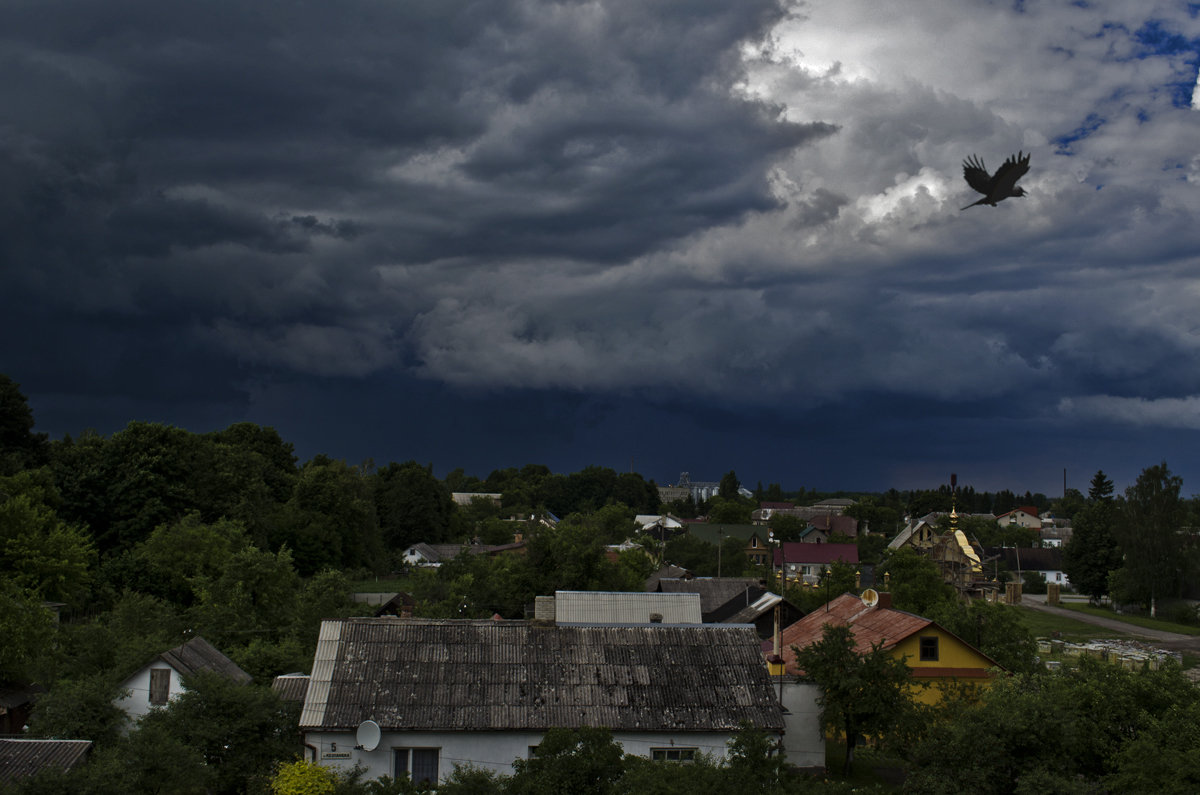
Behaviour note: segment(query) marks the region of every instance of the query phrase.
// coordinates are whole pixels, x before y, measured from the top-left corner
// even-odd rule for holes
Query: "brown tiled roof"
[[[10,783],[33,775],[46,768],[70,769],[84,759],[92,744],[90,740],[44,740],[22,739],[0,739],[0,783]]]
[[[929,619],[902,611],[884,607],[868,607],[859,596],[847,593],[832,600],[827,606],[818,607],[802,619],[784,629],[781,634],[782,655],[791,673],[796,672],[794,646],[804,648],[821,640],[825,624],[849,625],[859,649],[864,651],[881,642],[885,648],[891,648],[906,638],[935,623]]]
[[[782,715],[759,651],[759,641],[752,628],[743,626],[546,626],[523,621],[468,621],[379,618],[324,620],[300,724],[302,729],[351,729],[370,718],[386,730],[545,730],[551,728],[605,727],[619,731],[728,731],[745,721],[767,729],[782,729]]]
[[[191,674],[203,670],[211,671],[222,674],[239,683],[249,682],[251,677],[226,656],[201,637],[197,636],[181,645],[161,654],[159,658],[166,662],[182,674]]]

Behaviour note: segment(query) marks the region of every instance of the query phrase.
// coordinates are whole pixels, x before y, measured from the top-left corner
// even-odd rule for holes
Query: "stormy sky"
[[[1200,5],[1180,2],[737,1],[342,0],[338,3],[129,0],[7,0],[0,9],[0,370],[19,382],[49,435],[117,431],[132,419],[168,422],[200,433],[244,420],[275,426],[304,459],[321,452],[354,463],[417,460],[482,476],[494,468],[540,462],[566,473],[594,463],[672,483],[682,470],[709,481],[734,468],[744,482],[824,489],[926,488],[949,481],[1055,495],[1104,469],[1122,489],[1145,467],[1166,460],[1189,494],[1200,492]],[[1020,149],[1032,155],[1025,197],[959,211],[979,197],[962,180],[962,159],[975,154],[992,170]]]

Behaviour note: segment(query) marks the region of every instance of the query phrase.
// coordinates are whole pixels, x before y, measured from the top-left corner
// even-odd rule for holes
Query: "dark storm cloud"
[[[591,448],[620,461],[649,439],[683,458],[718,449],[752,477],[754,457],[785,463],[789,446],[873,445],[887,460],[847,465],[877,480],[915,478],[974,447],[996,451],[990,477],[1035,441],[1100,453],[1165,427],[1192,429],[1200,382],[1193,317],[1198,269],[1196,119],[1183,93],[1196,81],[1197,20],[1176,3],[1134,6],[913,2],[901,8],[857,0],[635,2],[348,2],[336,4],[44,0],[0,7],[0,328],[4,369],[54,406],[55,430],[67,432],[90,400],[106,415],[218,424],[247,416],[284,426],[313,453],[387,444],[407,459],[408,431],[388,429],[388,407],[399,400],[430,416],[424,450],[438,443],[437,418],[455,412],[486,417],[454,437],[463,466],[500,448],[567,467],[591,463]],[[971,192],[961,178],[962,158],[979,153],[992,168],[1016,149],[1034,152],[1026,198],[960,213]],[[694,467],[661,453],[659,479]],[[530,439],[530,418],[542,413],[550,439]],[[370,413],[354,402],[360,390],[379,390]],[[1089,426],[1101,441],[1080,444]]]
[[[215,340],[234,327],[279,324],[249,337],[250,359],[302,327],[343,336],[346,316],[372,310],[386,339],[413,307],[363,307],[379,266],[449,260],[565,256],[588,261],[619,261],[694,231],[777,205],[764,175],[773,158],[833,128],[782,122],[770,106],[736,97],[730,87],[741,77],[738,42],[763,35],[781,11],[774,3],[688,3],[645,8],[639,3],[549,5],[535,2],[461,4],[356,2],[325,6],[113,2],[104,4],[53,2],[8,6],[0,55],[12,78],[2,90],[16,115],[0,136],[1,256],[8,278],[39,301],[125,315],[156,312],[158,302],[185,302],[191,323],[216,329]],[[299,361],[285,353],[278,357],[286,367]],[[330,368],[307,356],[316,373]],[[314,305],[328,315],[314,324]]]

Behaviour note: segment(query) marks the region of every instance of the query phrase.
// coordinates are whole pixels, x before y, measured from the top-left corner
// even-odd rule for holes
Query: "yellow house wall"
[[[893,655],[903,657],[910,669],[946,668],[973,669],[984,672],[994,665],[989,659],[951,634],[937,627],[931,626],[905,639],[893,648]],[[930,704],[938,702],[946,690],[964,685],[973,686],[986,684],[988,679],[984,677],[941,676],[923,677],[913,676],[914,680],[930,682],[930,687],[914,689],[914,700]],[[920,661],[920,641],[921,637],[938,637],[938,661]]]

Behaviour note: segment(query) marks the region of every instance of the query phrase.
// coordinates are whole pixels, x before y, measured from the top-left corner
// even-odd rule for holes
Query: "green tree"
[[[559,795],[563,793],[578,793],[582,795],[603,795],[614,792],[616,783],[623,773],[623,751],[608,729],[584,727],[576,729],[552,729],[546,732],[532,757],[514,761],[514,772],[507,789],[513,795]]]
[[[1178,594],[1185,575],[1190,572],[1190,550],[1185,548],[1182,530],[1185,508],[1180,496],[1182,479],[1171,474],[1165,463],[1144,469],[1135,483],[1126,490],[1126,498],[1116,526],[1116,537],[1123,553],[1126,592],[1118,596],[1148,603],[1151,616],[1156,615],[1157,599]]]
[[[213,786],[216,771],[205,763],[202,751],[177,737],[151,728],[136,728],[118,742],[97,749],[85,764],[77,767],[64,777],[68,786],[59,791],[79,795],[126,795],[130,793],[144,793],[148,795],[207,795],[231,790],[216,790]]]
[[[1051,509],[1055,517],[1071,520],[1081,510],[1087,505],[1083,495],[1079,490],[1071,488],[1066,490],[1062,498],[1053,502],[1051,506]]]
[[[1063,550],[1063,568],[1074,588],[1081,593],[1086,594],[1094,601],[1099,600],[1107,592],[1110,573],[1122,566],[1122,554],[1114,536],[1120,508],[1107,496],[1095,499],[1075,516],[1072,526],[1072,535]]]
[[[1172,704],[1161,714],[1154,717],[1147,728],[1121,747],[1111,760],[1115,770],[1103,781],[1111,792],[1152,792],[1161,795],[1188,795],[1200,791],[1200,755],[1195,751],[1200,745],[1200,706],[1194,702],[1183,704]]]
[[[1056,673],[1019,674],[994,679],[988,687],[961,698],[944,700],[921,741],[912,748],[910,774],[905,788],[912,792],[993,794],[1056,792],[1062,793],[1190,791],[1158,783],[1176,772],[1167,766],[1174,760],[1173,737],[1155,734],[1157,728],[1170,720],[1173,709],[1194,712],[1198,699],[1196,690],[1173,664],[1157,671],[1130,671],[1104,661],[1082,656],[1077,667]],[[1194,773],[1195,763],[1180,759],[1179,781],[1187,781]],[[1181,725],[1171,728],[1184,734],[1175,749],[1187,744],[1189,731],[1195,733],[1195,724],[1190,730]],[[1120,786],[1104,787],[1106,781]]]
[[[124,676],[132,673],[160,653],[186,641],[184,621],[173,606],[159,597],[126,590],[115,601],[111,609],[88,620],[63,624],[60,628],[60,639],[64,652],[64,667],[60,675],[65,678],[82,679],[98,676]]]
[[[157,423],[133,422],[107,440],[95,434],[87,434],[77,442],[67,438],[52,445],[52,468],[64,501],[60,514],[66,522],[89,527],[101,554],[127,549],[146,538],[158,526],[172,522],[197,507],[193,475],[204,468],[197,465],[202,440],[185,430]]]
[[[736,500],[740,497],[739,490],[741,484],[735,472],[731,470],[720,478],[718,489],[718,495],[724,500]]]
[[[47,461],[48,447],[46,434],[34,434],[34,416],[19,385],[8,376],[0,373],[0,476],[14,474],[25,469],[41,466]]]
[[[87,594],[96,553],[89,534],[81,528],[64,523],[53,509],[43,501],[40,490],[31,486],[26,472],[15,478],[0,478],[0,490],[11,489],[17,493],[4,492],[0,499],[0,575],[45,599],[79,605]]]
[[[859,522],[859,539],[863,538],[868,532],[887,538],[893,537],[899,533],[902,528],[901,512],[898,505],[887,504],[882,498],[868,496],[859,499],[845,510],[843,514],[856,518]]]
[[[794,542],[799,541],[801,536],[808,527],[808,523],[796,516],[784,514],[773,514],[769,520],[768,527],[776,542]]]
[[[708,514],[708,522],[715,524],[749,524],[753,508],[751,504],[736,496],[730,499],[718,496],[711,499]]]
[[[41,598],[5,579],[0,579],[0,639],[0,681],[27,682],[44,668],[46,660],[54,654],[55,622],[52,612],[42,605]]]
[[[507,791],[508,777],[495,771],[468,764],[464,765],[457,765],[449,776],[438,784],[437,791],[439,795],[501,795]]]
[[[391,463],[377,472],[373,479],[375,507],[384,544],[390,552],[400,551],[415,542],[440,543],[448,540],[456,509],[449,490],[434,477],[430,469],[412,460],[404,464]]]
[[[332,565],[342,568],[363,567],[378,571],[386,565],[370,480],[360,468],[347,465],[344,461],[318,456],[304,464],[296,481],[294,491],[287,504],[288,520],[281,529],[282,533],[271,539],[271,549],[288,546],[298,571],[306,576]]]
[[[864,651],[858,650],[853,634],[848,626],[827,624],[823,629],[821,640],[805,648],[793,647],[797,665],[803,672],[802,678],[817,684],[821,691],[818,701],[823,725],[844,737],[846,743],[843,774],[848,775],[852,767],[856,742],[860,735],[882,735],[903,721],[906,713],[913,708],[909,695],[910,671],[903,659],[896,658],[879,643]]]
[[[1009,672],[1033,672],[1038,664],[1036,642],[1022,621],[1019,608],[976,598],[968,603],[956,601],[943,601],[935,605],[928,616],[940,625],[981,651]]]
[[[1093,477],[1090,483],[1089,494],[1089,499],[1093,501],[1098,501],[1110,499],[1114,491],[1114,484],[1105,474],[1102,470],[1098,470]]]
[[[615,591],[640,589],[640,585],[628,570],[609,560],[606,553],[606,526],[591,516],[573,514],[552,527],[534,526],[526,540],[526,563],[536,594],[551,594],[556,590],[596,590]]]
[[[300,750],[296,724],[298,717],[298,706],[281,701],[269,687],[239,684],[219,674],[208,672],[200,672],[184,679],[185,690],[164,708],[151,711],[141,719],[136,733],[151,733],[176,739],[186,746],[198,750],[207,769],[211,771],[211,787],[216,793],[244,792],[254,787],[262,789],[277,761],[293,758]]]
[[[332,769],[313,762],[301,760],[278,764],[275,774],[270,782],[270,792],[274,795],[333,795],[337,787],[337,777]]]
[[[121,737],[128,721],[128,715],[114,703],[122,693],[111,674],[94,674],[83,678],[56,682],[47,693],[38,700],[30,720],[29,731],[32,736],[38,736],[71,739],[82,738],[89,739],[98,747],[111,745]]]
[[[664,545],[663,558],[664,563],[670,563],[697,574],[704,572],[709,574],[703,576],[710,576],[717,571],[717,550],[716,546],[688,533],[684,533],[668,540]]]
[[[737,733],[728,741],[727,778],[731,788],[743,792],[777,792],[788,777],[785,756],[780,738],[771,736],[767,731],[744,723]]]
[[[218,576],[199,576],[194,580],[195,603],[187,612],[197,632],[218,647],[228,647],[247,644],[252,637],[277,638],[293,625],[300,583],[286,548],[275,554],[248,547],[232,555],[223,571]]]
[[[935,605],[945,601],[953,601],[956,597],[953,587],[945,582],[936,564],[930,559],[909,548],[903,548],[891,552],[886,558],[880,570],[876,571],[876,583],[884,581],[893,598],[893,605],[897,608],[926,616]]]
[[[194,602],[193,584],[200,578],[218,578],[235,554],[250,547],[250,540],[242,523],[223,519],[210,524],[203,522],[198,512],[191,512],[175,522],[157,527],[147,539],[135,548],[135,555],[141,559],[159,587],[155,592],[175,604],[186,607]]]

